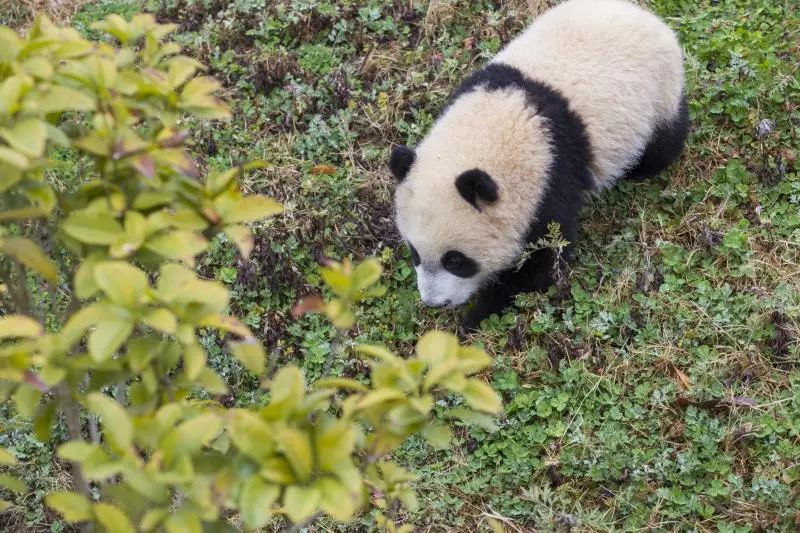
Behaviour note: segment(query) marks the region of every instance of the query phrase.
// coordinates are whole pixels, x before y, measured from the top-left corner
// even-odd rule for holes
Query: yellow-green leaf
[[[335,479],[329,477],[319,478],[316,484],[321,496],[319,504],[322,510],[334,519],[340,522],[349,522],[358,509],[360,502],[360,492],[350,493],[342,483]]]
[[[10,165],[0,158],[0,193],[3,193],[21,181],[24,174],[20,169]]]
[[[107,306],[100,304],[93,304],[83,308],[71,316],[58,335],[59,343],[59,348],[64,351],[68,351],[77,342],[82,338],[85,331],[103,319],[107,318]]]
[[[488,432],[493,432],[498,430],[498,427],[495,421],[491,416],[484,413],[479,413],[463,407],[450,409],[446,415],[449,418],[456,418],[469,425],[475,425],[483,429]]]
[[[94,513],[97,520],[105,529],[109,533],[135,533],[135,530],[129,518],[118,508],[112,505],[105,503],[98,503],[94,505]]]
[[[280,489],[277,485],[269,484],[257,476],[252,475],[243,485],[240,500],[239,507],[243,520],[248,527],[255,529],[265,525],[272,515],[272,505],[276,501],[280,494]]]
[[[286,488],[283,501],[283,508],[284,512],[291,521],[296,524],[301,523],[314,514],[320,502],[322,496],[320,490],[315,487],[305,487],[296,485],[292,485]]]
[[[260,342],[256,338],[252,338],[239,342],[230,342],[229,345],[235,357],[248,369],[259,376],[264,371],[265,365],[265,354]]]
[[[143,271],[123,261],[109,261],[99,263],[95,266],[93,271],[96,284],[113,302],[126,307],[134,307],[139,304],[148,286],[147,276]]]
[[[198,233],[191,231],[176,230],[161,234],[146,241],[145,248],[157,254],[170,259],[177,259],[191,264],[195,256],[203,252],[206,248],[208,244],[207,239]]]
[[[159,308],[142,317],[142,321],[149,326],[154,329],[170,335],[175,333],[178,324],[176,316],[171,312],[164,308]]]
[[[314,389],[322,389],[329,388],[350,390],[360,392],[364,392],[370,389],[367,386],[357,380],[346,378],[322,378],[315,381],[313,384]]]
[[[202,533],[203,529],[200,519],[196,513],[186,509],[182,509],[177,512],[168,516],[164,523],[164,527],[167,533]]]
[[[221,172],[211,171],[206,178],[206,183],[205,188],[207,193],[212,196],[215,196],[228,187],[239,175],[241,171],[240,167],[236,167]]]
[[[228,429],[231,439],[236,447],[243,453],[259,461],[263,461],[267,457],[273,453],[274,446],[273,439],[273,432],[268,424],[256,414],[241,408],[233,411]]]
[[[125,341],[133,330],[134,323],[130,320],[112,317],[98,323],[94,331],[90,334],[88,345],[90,354],[95,361],[100,362],[104,361],[110,357]]]
[[[333,267],[324,267],[320,269],[320,274],[324,282],[339,296],[347,296],[350,294],[352,287],[352,278],[348,275],[340,270]]]
[[[14,456],[4,448],[0,448],[0,465],[15,465],[18,461],[16,457]]]
[[[338,420],[327,424],[320,424],[315,432],[314,439],[315,449],[319,464],[318,466],[321,471],[332,473],[337,472],[343,464],[347,464],[355,447],[356,439],[356,431],[354,425],[344,420]]]
[[[146,512],[140,523],[140,529],[146,533],[154,530],[160,525],[169,514],[169,509],[157,508],[156,509],[152,509]]]
[[[42,391],[30,385],[23,383],[17,389],[13,396],[18,413],[25,417],[32,417],[35,413],[42,395]]]
[[[222,422],[216,414],[206,413],[184,422],[168,432],[163,438],[159,447],[166,459],[171,460],[183,455],[189,455],[198,451],[218,435],[222,427]]]
[[[204,76],[192,79],[184,86],[182,93],[182,98],[187,99],[191,99],[200,96],[206,96],[219,89],[220,85],[218,81],[211,77]]]
[[[106,212],[100,212],[78,211],[69,216],[62,226],[63,230],[70,236],[79,241],[90,244],[107,245],[113,244],[118,239],[124,236],[124,232],[122,227],[113,215]]]
[[[227,387],[223,379],[215,372],[206,366],[201,372],[196,380],[209,394],[225,394],[227,391]]]
[[[28,156],[34,158],[40,157],[43,154],[47,137],[47,130],[43,121],[35,118],[29,118],[16,123],[13,127],[0,129],[0,135],[11,147]]]
[[[502,402],[499,396],[488,384],[477,378],[473,378],[468,380],[464,389],[460,392],[471,407],[480,411],[492,413],[499,413],[502,409]]]
[[[92,519],[92,511],[91,504],[86,497],[75,492],[67,491],[57,491],[49,494],[45,496],[45,501],[48,506],[63,516],[64,520],[70,523],[74,523],[88,521]]]
[[[250,329],[233,316],[227,315],[209,315],[197,322],[197,326],[216,328],[225,332],[229,332],[244,338],[250,338],[253,336]]]
[[[53,68],[51,63],[43,57],[39,56],[34,56],[24,61],[22,67],[27,73],[41,79],[49,79],[53,74]]]
[[[244,259],[247,259],[250,255],[254,246],[254,239],[251,231],[248,227],[241,225],[232,225],[226,227],[224,231],[227,235],[236,245]]]
[[[195,60],[185,56],[178,56],[169,60],[168,65],[168,82],[170,87],[174,88],[184,83],[196,73],[199,69],[203,68],[202,64]]]
[[[14,168],[21,170],[27,170],[31,164],[25,155],[15,150],[6,147],[0,146],[0,161],[4,162]]]
[[[9,338],[34,338],[42,335],[44,331],[41,325],[33,319],[23,315],[11,315],[0,318],[0,339]]]
[[[493,533],[506,533],[506,529],[502,522],[497,519],[491,517],[487,517],[487,521]]]
[[[18,479],[12,476],[5,474],[0,474],[0,487],[3,487],[12,492],[20,494],[24,493],[27,489],[25,483]]]
[[[57,283],[58,279],[58,274],[54,263],[44,253],[39,246],[27,239],[16,237],[10,237],[0,240],[0,252],[13,256],[19,262],[38,273],[48,281],[52,283]]]
[[[458,352],[459,364],[461,371],[468,375],[482,370],[490,365],[492,360],[490,356],[483,350],[476,347],[468,346],[464,347],[460,347]]]
[[[360,262],[356,267],[352,275],[353,283],[357,289],[363,290],[375,284],[381,277],[383,270],[379,260],[374,258]]]
[[[436,449],[442,450],[449,448],[450,442],[452,438],[452,434],[450,430],[446,425],[433,423],[429,423],[422,431],[422,434],[431,445]]]
[[[297,480],[288,461],[280,457],[274,457],[263,461],[260,475],[269,481],[283,485],[293,484],[297,482]]]
[[[6,77],[0,85],[0,114],[7,115],[12,115],[18,111],[20,102],[23,92],[27,90],[30,86],[30,78],[22,74]]]
[[[93,97],[88,94],[75,89],[59,85],[53,85],[41,99],[39,103],[39,110],[44,114],[56,113],[68,110],[77,111],[90,111],[94,110],[96,105]]]
[[[429,331],[420,338],[417,344],[416,350],[420,360],[430,364],[455,356],[458,352],[459,347],[457,337],[440,331]]]
[[[280,203],[270,197],[259,195],[252,195],[242,198],[237,202],[229,204],[224,212],[220,213],[222,220],[226,225],[257,221],[280,213],[284,210]]]
[[[97,254],[92,254],[86,257],[75,272],[74,281],[75,295],[80,299],[87,299],[94,295],[99,289],[94,278],[94,267],[101,262],[101,256]]]
[[[261,411],[269,418],[284,418],[290,416],[299,407],[305,393],[305,384],[302,372],[297,368],[293,366],[287,366],[280,369],[274,377],[269,386],[271,394],[270,404]]]
[[[194,344],[184,347],[183,359],[184,367],[184,373],[189,380],[195,380],[206,366],[207,358],[203,349],[197,344]]]
[[[4,63],[13,61],[23,46],[23,40],[18,36],[16,32],[5,26],[0,26],[0,62],[4,62]]]
[[[313,471],[314,461],[311,442],[308,434],[301,430],[289,427],[286,427],[277,432],[274,437],[279,449],[290,463],[295,474],[300,481],[307,481],[310,477]]]
[[[377,390],[370,392],[362,397],[356,404],[356,408],[360,410],[366,409],[383,403],[402,399],[406,397],[406,394],[401,390],[386,388],[382,388]]]
[[[36,415],[33,421],[33,428],[35,436],[42,442],[47,442],[50,436],[52,427],[57,414],[57,405],[55,401],[49,401],[40,406]]]
[[[133,424],[127,412],[119,403],[107,396],[101,393],[90,393],[87,399],[89,409],[101,418],[104,436],[111,447],[121,453],[125,453],[130,449],[133,439]]]

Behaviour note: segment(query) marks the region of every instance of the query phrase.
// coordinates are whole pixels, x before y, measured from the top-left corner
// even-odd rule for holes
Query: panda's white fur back
[[[512,65],[532,79],[543,82],[560,91],[583,121],[588,131],[593,156],[592,169],[598,187],[609,186],[637,161],[644,150],[655,125],[670,120],[677,114],[684,84],[681,48],[673,32],[655,15],[625,0],[569,0],[544,13],[526,30],[505,47],[491,62]]]
[[[393,151],[390,166],[400,182],[395,194],[396,222],[402,237],[414,247],[419,289],[427,305],[460,305],[481,288],[485,306],[479,302],[477,315],[501,308],[515,291],[545,287],[552,263],[545,252],[529,255],[524,268],[513,268],[528,242],[534,243],[547,232],[547,222],[558,221],[567,240],[574,244],[582,191],[607,187],[625,175],[654,173],[664,168],[679,155],[688,130],[681,49],[672,31],[658,17],[624,0],[567,0],[540,16],[485,67],[471,75],[455,92],[450,102],[415,151],[402,147]],[[455,250],[477,265],[468,274],[452,272],[444,258]],[[481,195],[476,187],[489,187]]]

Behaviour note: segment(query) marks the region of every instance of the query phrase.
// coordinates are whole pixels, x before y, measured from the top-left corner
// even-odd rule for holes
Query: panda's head
[[[543,192],[538,176],[544,175],[550,162],[549,139],[542,137],[542,119],[530,109],[522,91],[490,91],[479,89],[459,97],[436,122],[424,140],[414,149],[403,146],[392,149],[389,166],[398,183],[395,195],[396,224],[401,235],[410,248],[422,302],[431,307],[455,307],[463,304],[500,272],[512,266],[523,249],[528,226]]]
[[[464,304],[490,277],[494,267],[488,259],[487,254],[492,248],[492,233],[479,222],[481,212],[500,198],[497,184],[487,172],[477,168],[466,170],[453,178],[452,191],[441,191],[447,196],[457,195],[465,205],[453,205],[428,188],[421,190],[403,185],[416,158],[416,153],[409,148],[402,146],[392,150],[390,166],[394,175],[401,183],[396,193],[397,219],[398,227],[409,247],[413,264],[416,270],[418,287],[423,303],[431,307],[454,307]]]

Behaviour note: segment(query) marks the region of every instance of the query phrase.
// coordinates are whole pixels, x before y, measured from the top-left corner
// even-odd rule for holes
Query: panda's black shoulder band
[[[488,91],[499,91],[507,89],[516,89],[524,92],[529,106],[538,114],[547,119],[546,124],[553,151],[554,161],[550,171],[550,178],[561,178],[567,174],[578,177],[580,182],[569,185],[589,190],[593,185],[588,169],[592,161],[590,141],[584,122],[576,112],[570,108],[569,102],[559,91],[540,81],[529,78],[515,67],[501,63],[490,63],[472,74],[454,91],[449,100],[450,105],[463,95],[482,88]]]

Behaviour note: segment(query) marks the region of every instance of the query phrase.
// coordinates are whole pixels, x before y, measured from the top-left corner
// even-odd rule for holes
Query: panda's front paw
[[[464,340],[471,335],[480,331],[480,325],[483,317],[473,312],[467,314],[460,324],[458,330],[458,335],[461,340]]]

